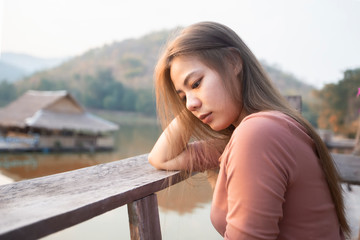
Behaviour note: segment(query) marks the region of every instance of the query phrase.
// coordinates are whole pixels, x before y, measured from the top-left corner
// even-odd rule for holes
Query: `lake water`
[[[116,150],[109,152],[87,153],[4,153],[0,155],[0,185],[2,178],[6,183],[7,179],[17,181],[49,175],[122,159],[133,156],[148,153],[154,144],[160,133],[159,127],[154,122],[148,121],[137,124],[130,124],[127,120],[124,125],[120,125],[120,130],[115,134]],[[163,239],[221,239],[220,236],[213,228],[210,221],[210,207],[212,195],[212,190],[204,175],[199,175],[189,180],[171,187],[158,193],[158,198],[160,217]],[[130,239],[130,235],[127,210],[126,206],[124,206],[62,231],[48,236],[42,239],[62,239]]]
[[[40,153],[8,153],[0,155],[0,185],[1,183],[1,175],[16,181],[48,175],[117,160],[149,152],[160,133],[159,129],[155,123],[148,122],[136,124],[130,124],[126,122],[115,135],[117,149],[111,152],[89,153],[50,153],[46,154]],[[189,180],[175,185],[158,193],[161,228],[163,239],[222,239],[220,235],[215,231],[210,221],[210,208],[212,196],[212,190],[205,174],[199,174]],[[67,229],[43,238],[48,240],[81,239],[130,239],[127,208],[124,206]],[[354,185],[351,191],[346,190],[346,204],[351,226],[354,231],[353,239],[358,239],[358,235],[360,220],[360,187]]]

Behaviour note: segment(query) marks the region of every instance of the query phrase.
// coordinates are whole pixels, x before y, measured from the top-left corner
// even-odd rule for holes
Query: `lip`
[[[210,122],[211,118],[210,119],[212,112],[204,114],[203,114],[199,116],[199,118],[203,123],[208,124],[206,123]]]

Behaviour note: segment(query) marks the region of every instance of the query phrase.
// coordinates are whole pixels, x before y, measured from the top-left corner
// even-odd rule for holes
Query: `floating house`
[[[36,91],[30,90],[13,102],[4,108],[0,109],[0,150],[29,150],[50,151],[55,150],[59,151],[66,150],[87,150],[110,149],[114,147],[114,140],[111,132],[118,130],[119,127],[115,124],[100,118],[88,112],[66,91]]]

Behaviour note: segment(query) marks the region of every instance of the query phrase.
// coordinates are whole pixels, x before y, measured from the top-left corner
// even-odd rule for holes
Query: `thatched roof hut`
[[[36,91],[30,90],[13,102],[4,108],[0,110],[0,128],[31,128],[51,130],[64,130],[68,131],[90,133],[95,134],[105,132],[114,131],[118,129],[117,125],[88,113],[67,91]]]

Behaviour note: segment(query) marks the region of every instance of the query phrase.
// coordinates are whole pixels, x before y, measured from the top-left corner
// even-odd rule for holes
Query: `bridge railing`
[[[128,208],[130,233],[131,239],[161,239],[161,233],[156,192],[183,180],[179,171],[160,171],[153,168],[147,161],[147,155],[141,155],[135,157],[48,176],[34,179],[17,182],[0,186],[0,239],[37,239],[80,223],[126,204]],[[360,184],[360,158],[346,155],[334,154],[334,158],[340,172],[343,181],[352,184]]]

